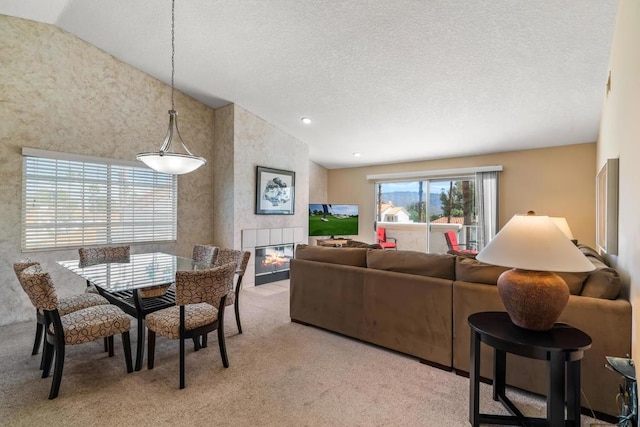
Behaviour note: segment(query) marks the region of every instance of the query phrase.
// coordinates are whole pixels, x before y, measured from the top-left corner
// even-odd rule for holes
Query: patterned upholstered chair
[[[184,271],[176,271],[175,290],[176,306],[166,308],[146,315],[146,325],[148,329],[148,354],[147,365],[149,370],[154,368],[156,333],[168,339],[178,339],[180,355],[180,389],[185,388],[185,339],[190,339],[204,335],[214,330],[218,329],[218,338],[221,356],[225,368],[229,366],[224,338],[224,316],[225,300],[232,287],[236,263],[231,263],[218,267],[204,270]]]
[[[61,317],[72,312],[86,308],[99,305],[105,305],[110,303],[106,299],[99,295],[95,294],[84,293],[65,297],[58,298],[58,311]],[[44,313],[40,310],[36,309],[36,333],[32,351],[32,355],[36,355],[39,351],[40,345],[43,341],[43,332],[46,323]],[[19,282],[24,290],[24,285],[21,279],[21,272],[27,268],[35,265],[39,266],[39,263],[28,260],[21,260],[13,263],[13,268]],[[44,363],[44,358],[42,358],[40,368],[43,369]]]
[[[214,266],[219,266],[231,262],[236,262],[236,268],[235,275],[237,276],[237,280],[226,301],[226,305],[234,305],[236,321],[239,334],[242,334],[242,330],[239,313],[239,293],[241,289],[242,281],[244,275],[250,258],[250,252],[224,248],[220,248],[218,251],[218,255],[214,264]],[[206,335],[203,338],[203,347],[206,347]]]
[[[80,266],[83,267],[111,262],[116,262],[127,263],[130,259],[130,246],[113,246],[89,248],[78,248]],[[98,292],[94,285],[87,281],[87,287],[85,292],[98,294]]]
[[[33,305],[44,313],[46,324],[45,332],[46,342],[44,348],[44,367],[42,377],[48,378],[55,353],[54,376],[49,396],[49,400],[57,397],[60,387],[63,371],[66,345],[74,345],[89,342],[103,338],[108,338],[113,350],[113,336],[121,333],[124,350],[127,372],[133,371],[129,333],[131,322],[129,317],[119,308],[113,305],[99,305],[75,311],[64,316],[60,316],[57,296],[53,283],[49,274],[42,271],[38,265],[34,265],[23,270],[20,274],[23,286]]]
[[[85,267],[93,265],[112,262],[127,263],[130,261],[130,245],[123,245],[121,246],[113,246],[86,248],[78,248],[80,267]],[[85,290],[85,293],[99,294],[99,292],[93,284],[88,281],[86,281],[87,286]],[[109,347],[107,339],[104,340],[104,350],[109,351],[111,356],[113,354],[113,350]]]
[[[207,245],[194,245],[191,258],[199,262],[205,262],[211,265],[213,265],[216,259],[218,252],[219,248],[215,246]]]

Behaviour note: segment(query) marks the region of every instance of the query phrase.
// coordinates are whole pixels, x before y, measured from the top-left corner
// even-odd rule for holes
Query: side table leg
[[[565,426],[564,414],[565,378],[565,362],[564,353],[560,352],[550,352],[548,367],[547,413],[547,418],[548,426],[553,427],[558,427]]]
[[[480,355],[480,339],[479,334],[471,328],[470,355],[470,370],[469,374],[470,388],[469,415],[469,421],[473,427],[479,427],[480,423],[479,418],[479,399]]]
[[[506,369],[506,353],[503,351],[494,348],[494,367],[493,396],[493,400],[498,401],[500,397],[505,398]]]
[[[572,421],[575,426],[579,426],[581,421],[581,397],[580,393],[581,387],[581,360],[570,362],[567,363],[567,420]]]

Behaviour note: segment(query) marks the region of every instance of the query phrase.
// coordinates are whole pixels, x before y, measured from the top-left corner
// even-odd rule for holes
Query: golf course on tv
[[[309,236],[349,236],[358,234],[358,218],[357,205],[347,206],[335,206],[326,214],[326,221],[323,221],[323,218],[321,205],[310,205],[309,218]]]

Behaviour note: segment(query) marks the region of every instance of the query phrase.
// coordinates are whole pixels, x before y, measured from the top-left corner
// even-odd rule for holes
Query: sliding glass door
[[[451,176],[408,181],[376,182],[376,223],[390,230],[387,234],[398,239],[398,247],[402,249],[423,251],[431,253],[446,253],[451,249],[458,249],[478,251],[495,235],[497,223],[497,172],[491,173],[472,173],[467,175]],[[448,232],[449,241],[444,237]]]

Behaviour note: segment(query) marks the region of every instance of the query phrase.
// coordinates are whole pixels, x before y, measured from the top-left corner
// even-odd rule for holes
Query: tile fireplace
[[[288,279],[289,275],[290,261],[293,258],[294,244],[282,244],[276,245],[260,247],[255,247],[255,285],[259,285],[276,281]]]

